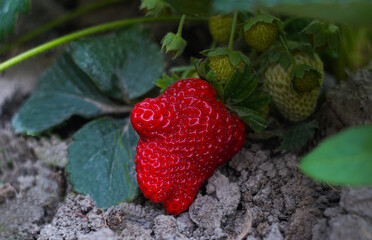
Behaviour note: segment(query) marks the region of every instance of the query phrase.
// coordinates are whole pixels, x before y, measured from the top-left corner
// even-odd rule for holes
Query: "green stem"
[[[279,38],[282,45],[285,51],[287,56],[290,60],[290,61],[293,66],[295,70],[296,67],[296,63],[294,58],[292,54],[290,53],[286,39],[285,39],[283,34],[280,34]]]
[[[11,43],[7,44],[0,48],[0,54],[4,53],[15,47],[20,45],[32,39],[41,34],[50,30],[57,26],[69,21],[84,14],[88,13],[107,6],[122,2],[127,0],[101,0],[103,1],[96,2],[82,7],[72,11],[49,22],[29,32],[17,39]]]
[[[178,28],[178,30],[176,35],[179,37],[183,36],[182,35],[183,27],[186,17],[186,15],[182,15]]]
[[[129,19],[121,20],[95,26],[91,27],[69,34],[50,41],[31,49],[8,60],[0,64],[0,72],[12,66],[29,58],[51,49],[58,46],[82,37],[100,32],[106,31],[123,27],[138,23],[166,22],[167,21],[179,21],[181,17],[169,16],[165,16],[163,17],[159,17],[153,18],[145,17]],[[208,18],[188,18],[189,21],[206,21]]]
[[[233,21],[231,29],[229,42],[228,45],[228,49],[231,50],[233,49],[234,38],[235,34],[236,27],[238,14],[238,11],[235,11],[233,17]]]
[[[212,44],[211,45],[210,49],[214,49],[216,47],[217,43],[217,42],[213,40]]]

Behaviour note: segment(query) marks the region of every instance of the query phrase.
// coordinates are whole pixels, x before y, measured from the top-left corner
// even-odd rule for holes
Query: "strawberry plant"
[[[159,0],[142,0],[140,7],[144,16],[96,25],[57,38],[0,63],[0,71],[52,48],[68,43],[54,62],[42,75],[33,93],[10,121],[15,132],[30,135],[40,135],[57,128],[73,116],[81,116],[90,121],[74,134],[73,141],[69,148],[69,162],[66,170],[75,191],[90,195],[99,207],[106,208],[123,201],[132,201],[141,193],[153,202],[162,202],[169,213],[179,214],[188,208],[205,180],[213,174],[214,169],[226,162],[244,146],[247,133],[259,133],[268,127],[268,115],[290,130],[280,135],[282,143],[279,149],[286,150],[305,144],[312,136],[317,125],[315,113],[324,79],[324,57],[336,58],[342,45],[341,30],[350,26],[372,27],[372,4],[367,1],[297,1]],[[327,141],[303,159],[300,165],[303,172],[317,179],[337,184],[361,184],[372,183],[371,142],[370,126],[354,128]],[[5,0],[0,3],[0,41],[13,32],[17,14],[28,12],[29,0]],[[184,26],[191,22],[208,28],[213,42],[197,56],[186,58],[187,47],[193,39],[183,37]],[[4,53],[36,35],[70,19],[105,5],[114,4],[125,0],[112,0],[94,3],[42,27],[15,41],[1,46],[0,52]],[[178,31],[166,33],[161,42],[155,42],[148,24],[178,21]],[[166,71],[174,62],[165,62],[164,53],[189,62],[189,66],[176,66]],[[357,177],[358,171],[363,165],[363,172]],[[334,150],[339,144],[344,151]]]

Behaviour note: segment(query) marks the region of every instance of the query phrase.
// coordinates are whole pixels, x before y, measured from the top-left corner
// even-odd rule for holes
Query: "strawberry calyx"
[[[179,36],[176,34],[170,32],[165,35],[161,42],[162,44],[162,51],[166,53],[171,53],[173,54],[173,58],[175,58],[181,55],[183,52],[187,44],[185,40],[180,36]]]
[[[209,66],[209,70],[215,74],[216,80],[222,82],[226,82],[231,76],[236,68],[242,69],[245,64],[250,64],[249,58],[239,51],[235,51],[228,48],[218,48],[214,49],[211,49],[200,52],[207,57],[205,60],[206,64]]]
[[[166,75],[168,74],[163,74],[162,77],[154,82],[156,86],[160,87],[160,93],[162,93],[170,86],[180,79],[194,78],[198,78],[199,76],[195,69],[196,68],[192,65],[187,65],[189,66],[182,66],[172,67],[169,71],[171,74],[171,76]]]
[[[250,64],[250,60],[245,54],[240,51],[236,51],[226,48],[217,48],[213,49],[210,49],[202,51],[201,54],[207,57],[226,56],[228,56],[229,61],[231,65],[235,67],[236,66],[240,63],[242,62],[246,64]]]
[[[319,88],[321,86],[320,79],[322,78],[322,74],[318,71],[312,66],[305,64],[300,64],[302,65],[297,65],[291,72],[291,81],[290,85],[291,89],[295,91],[299,94],[302,94],[310,92],[315,89]]]
[[[232,112],[234,113],[252,129],[257,132],[261,131],[266,127],[267,123],[265,119],[266,111],[264,110],[271,100],[271,97],[263,91],[262,84],[258,80],[258,76],[246,62],[242,68],[236,68],[230,78],[225,82],[218,81],[216,78],[216,74],[211,69],[208,60],[193,59],[192,61],[200,77],[208,82],[213,87],[217,94],[218,99],[223,102],[226,107]]]
[[[186,17],[186,15],[182,15],[178,28],[178,30],[176,34],[171,32],[167,33],[163,38],[161,42],[162,44],[162,48],[161,48],[163,52],[167,53],[169,52],[173,54],[173,59],[174,59],[181,55],[186,47],[187,43],[182,37],[182,33],[183,27]]]
[[[142,9],[146,10],[146,16],[159,16],[164,10],[164,9],[168,7],[168,5],[162,0],[142,0],[140,7],[141,11]]]
[[[156,86],[158,86],[160,88],[160,92],[163,93],[165,90],[179,79],[180,79],[176,74],[172,74],[172,76],[168,76],[167,74],[163,74],[162,77],[154,82]]]
[[[258,15],[254,17],[249,19],[249,20],[244,23],[244,30],[245,32],[251,29],[255,24],[260,23],[274,23],[278,25],[278,29],[279,28],[279,24],[281,24],[281,20],[278,18],[272,16],[266,15]]]
[[[258,71],[261,74],[271,65],[278,63],[287,71],[292,64],[292,61],[288,55],[289,54],[293,55],[297,52],[303,52],[307,55],[313,59],[315,59],[315,54],[314,50],[310,44],[311,43],[292,41],[288,41],[286,46],[288,49],[288,53],[281,43],[274,44],[270,49],[261,54],[257,62],[259,62]]]
[[[270,96],[265,93],[262,88],[262,84],[258,82],[258,75],[246,64],[243,69],[236,69],[233,75],[227,82],[224,87],[224,102],[228,109],[238,115],[239,118],[255,131],[259,132],[265,129],[267,125],[267,122],[265,116],[267,113],[265,110],[271,100]]]
[[[304,34],[305,34],[309,37],[309,41],[311,45],[315,48],[323,48],[328,47],[333,51],[337,53],[338,51],[339,46],[341,37],[340,35],[340,31],[339,27],[333,24],[323,22],[316,20],[315,20],[310,23],[299,33]]]

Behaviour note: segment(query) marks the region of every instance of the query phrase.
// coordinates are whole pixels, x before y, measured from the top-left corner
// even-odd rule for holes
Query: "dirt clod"
[[[55,172],[41,164],[34,155],[32,149],[28,147],[26,138],[16,136],[13,132],[8,129],[0,129],[0,146],[2,151],[0,153],[0,181],[4,182],[0,187],[0,206],[1,210],[0,225],[0,239],[34,239],[39,233],[44,224],[52,220],[61,197],[61,188],[64,177],[61,176],[61,172]]]

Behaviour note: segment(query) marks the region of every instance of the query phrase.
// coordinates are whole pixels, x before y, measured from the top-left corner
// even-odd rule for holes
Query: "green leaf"
[[[238,106],[248,107],[250,109],[257,111],[261,111],[265,106],[269,104],[271,100],[271,96],[264,92],[263,92],[261,87],[257,87],[257,89],[247,98],[238,104]]]
[[[74,190],[81,193],[90,195],[99,208],[107,208],[123,201],[131,201],[138,195],[138,185],[136,179],[135,165],[134,160],[136,152],[136,146],[139,138],[132,127],[129,119],[121,120],[116,120],[109,118],[101,118],[88,124],[73,136],[74,141],[70,146],[68,150],[69,163],[66,170],[69,175],[69,180],[74,186]]]
[[[160,87],[161,89],[161,93],[162,93],[171,85],[176,82],[178,78],[177,75],[172,75],[172,77],[169,76],[165,74],[163,74],[163,77],[155,81],[156,86]]]
[[[288,47],[291,52],[300,51],[306,52],[308,55],[314,59],[314,52],[312,47],[310,43],[301,42],[295,41],[288,41]]]
[[[248,31],[250,29],[257,23],[262,22],[267,23],[280,22],[280,19],[271,16],[265,15],[258,15],[248,20],[244,25],[244,31]]]
[[[317,122],[313,121],[311,122],[305,122],[299,123],[287,130],[282,136],[282,140],[281,144],[279,148],[280,150],[291,151],[289,150],[299,149],[305,145],[309,140],[309,139],[313,137],[315,130],[318,126]]]
[[[235,67],[236,66],[241,62],[241,57],[239,53],[240,52],[233,51],[229,51],[228,55],[230,63]]]
[[[286,70],[288,70],[291,65],[291,61],[289,57],[286,55],[284,54],[283,53],[279,59],[279,64]]]
[[[203,54],[204,56],[215,57],[213,56],[227,55],[232,51],[227,48],[213,48],[215,49],[210,49],[204,50],[200,53]]]
[[[231,110],[237,114],[239,118],[243,121],[254,130],[254,131],[259,132],[265,129],[267,125],[267,124],[266,120],[262,117],[261,118],[261,113],[258,112],[245,107],[233,106],[229,106],[230,110]]]
[[[328,47],[334,51],[334,52],[338,53],[339,48],[341,39],[341,35],[340,34],[338,26],[336,31],[335,28],[336,26],[333,25],[329,27],[333,30],[327,34],[327,39]]]
[[[216,92],[219,99],[223,102],[224,102],[224,98],[225,98],[224,94],[224,90],[223,83],[220,81],[216,80],[216,77],[214,72],[211,71],[207,73],[206,78],[206,79],[211,86],[213,87]]]
[[[330,48],[335,52],[337,52],[339,46],[340,38],[340,33],[339,29],[340,28],[335,25],[318,21],[319,20],[314,20],[304,28],[301,32],[302,32],[313,37],[313,42],[314,48],[319,48],[328,46]]]
[[[196,70],[198,74],[201,78],[206,79],[207,74],[210,72],[209,61],[208,63],[208,58],[205,60],[193,58],[191,58],[191,61]]]
[[[318,48],[324,46],[327,42],[327,35],[325,34],[318,34],[314,36],[314,48]]]
[[[64,53],[44,72],[31,96],[12,119],[11,124],[16,133],[36,134],[61,123],[69,118],[73,115],[77,115],[89,118],[98,116],[102,114],[112,113],[121,110],[120,106],[116,105],[107,97],[100,92],[88,76],[76,66],[68,54]]]
[[[372,184],[372,125],[368,125],[366,126],[362,126],[352,127],[341,132],[333,136],[328,138],[322,142],[310,153],[301,160],[300,167],[303,172],[313,178],[320,181],[327,182],[331,184],[342,185],[359,185]]]
[[[309,34],[313,35],[317,34],[323,30],[323,27],[322,22],[318,21],[319,20],[315,20],[311,22],[300,32],[306,33],[304,34]]]
[[[296,69],[295,67],[291,72],[291,79],[295,77],[299,78],[303,78],[305,72],[310,71],[314,71],[318,77],[322,77],[322,74],[318,71],[312,66],[305,64],[299,64],[301,65],[296,65]]]
[[[263,61],[263,63],[259,71],[260,73],[264,70],[270,65],[276,62],[278,62],[286,71],[291,65],[291,61],[281,44],[275,44],[261,55],[259,58],[262,63]],[[309,43],[294,41],[288,41],[288,48],[292,54],[298,51],[303,52],[304,52],[314,59],[314,51],[312,47]]]
[[[184,66],[177,66],[173,67],[168,71],[173,74],[180,77],[177,79],[184,79],[189,78],[196,77],[197,73],[195,67],[196,66],[191,65],[188,65]]]
[[[216,48],[214,49],[208,49],[201,52],[204,56],[210,57],[221,56],[228,56],[230,62],[234,67],[236,66],[243,61],[244,63],[249,64],[250,64],[250,60],[245,54],[240,51],[236,51],[226,48]]]
[[[140,9],[145,9],[146,11],[146,16],[156,16],[160,15],[163,10],[166,6],[166,4],[161,0],[142,0],[142,2],[140,6]]]
[[[251,62],[249,58],[250,57],[248,57],[243,53],[240,51],[237,52],[241,60],[245,63],[249,65]]]
[[[225,98],[229,103],[236,104],[241,102],[245,99],[250,96],[250,95],[256,88],[258,80],[258,76],[254,73],[253,73],[248,65],[245,65],[242,71],[238,69],[236,69],[232,76],[226,83],[224,90],[224,94]]]
[[[115,98],[128,101],[139,97],[146,93],[154,87],[153,81],[160,78],[164,68],[163,57],[157,44],[152,41],[148,31],[144,31],[140,26],[136,25],[111,34],[101,37],[89,38],[76,41],[71,43],[71,52],[75,62],[82,69],[89,75],[101,91]]]
[[[24,13],[28,12],[30,5],[30,4],[29,0],[1,0],[0,3],[0,41],[4,40],[8,34],[14,33],[15,24],[17,20],[19,12],[20,13]]]

